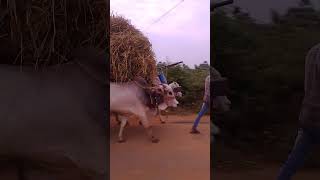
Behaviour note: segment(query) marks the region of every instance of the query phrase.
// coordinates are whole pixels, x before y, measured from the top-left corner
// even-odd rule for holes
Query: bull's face
[[[162,84],[161,86],[163,90],[163,98],[164,96],[163,100],[165,100],[158,106],[160,110],[164,110],[168,107],[178,107],[176,106],[180,103],[176,100],[175,95],[173,90],[169,85],[165,84]]]
[[[173,82],[168,85],[173,89],[171,90],[173,90],[176,97],[182,97],[181,87],[177,82]]]
[[[173,107],[178,107],[176,106],[180,103],[176,100],[175,95],[175,94],[172,88],[168,85],[164,84],[163,86],[164,86],[165,95],[165,99],[164,97],[166,103],[168,104],[166,105]]]

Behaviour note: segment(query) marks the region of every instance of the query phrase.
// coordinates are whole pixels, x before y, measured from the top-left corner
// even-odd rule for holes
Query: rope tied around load
[[[146,82],[143,78],[139,77],[132,81],[139,87],[144,90],[145,94],[149,97],[148,103],[147,101],[146,104],[148,107],[153,109],[158,108],[158,105],[164,102],[164,95],[165,91],[162,89],[156,86],[146,86]],[[160,84],[160,86],[164,87],[163,84]],[[143,84],[145,85],[142,85]]]

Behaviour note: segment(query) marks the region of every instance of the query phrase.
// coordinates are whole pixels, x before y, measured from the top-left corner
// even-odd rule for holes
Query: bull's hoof
[[[127,141],[124,139],[120,139],[119,138],[118,143],[123,143]]]
[[[152,140],[152,143],[159,143],[160,140],[156,138],[152,138],[151,142]]]

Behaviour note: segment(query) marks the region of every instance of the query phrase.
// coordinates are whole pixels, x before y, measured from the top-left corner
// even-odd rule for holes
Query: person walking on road
[[[205,80],[205,91],[204,95],[203,102],[200,112],[199,112],[197,117],[194,122],[193,126],[190,133],[194,134],[198,134],[201,132],[197,130],[197,127],[199,123],[201,118],[208,110],[210,102],[210,75],[208,75]]]
[[[310,49],[306,57],[305,68],[304,97],[299,117],[300,125],[296,139],[295,144],[286,162],[282,166],[278,175],[277,180],[291,180],[292,176],[296,173],[299,168],[302,167],[306,156],[312,148],[313,145],[320,143],[320,43]]]

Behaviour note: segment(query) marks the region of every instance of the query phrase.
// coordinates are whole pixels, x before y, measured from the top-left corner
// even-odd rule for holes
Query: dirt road
[[[192,123],[195,118],[195,115],[174,116],[170,115],[166,124],[160,124],[158,120],[153,120],[155,135],[160,138],[160,142],[158,144],[154,144],[149,141],[143,128],[136,123],[131,123],[125,130],[126,142],[121,144],[117,143],[117,135],[119,128],[116,124],[112,124],[110,147],[110,162],[111,180],[131,180],[135,179],[144,180],[177,180],[181,179],[186,180],[193,180],[197,179],[206,180],[210,180],[210,150],[209,117],[203,117],[202,122],[199,127],[201,134],[197,135],[192,135],[189,133]]]
[[[215,180],[238,180],[242,179],[249,180],[276,180],[276,177],[279,170],[279,166],[273,165],[265,165],[266,167],[262,169],[256,170],[251,170],[231,171],[217,171],[212,174],[212,179]],[[293,180],[316,180],[320,179],[320,172],[316,170],[301,170],[294,176]]]
[[[224,146],[222,144],[218,144],[218,150],[215,154],[216,162],[214,166],[214,170],[212,173],[212,180],[238,180],[242,179],[249,180],[276,180],[282,161],[276,161],[271,157],[267,157],[263,154],[257,154],[240,151],[237,149]],[[316,168],[304,167],[298,171],[292,180],[316,180],[320,179],[320,171]],[[282,158],[285,160],[286,156]]]

